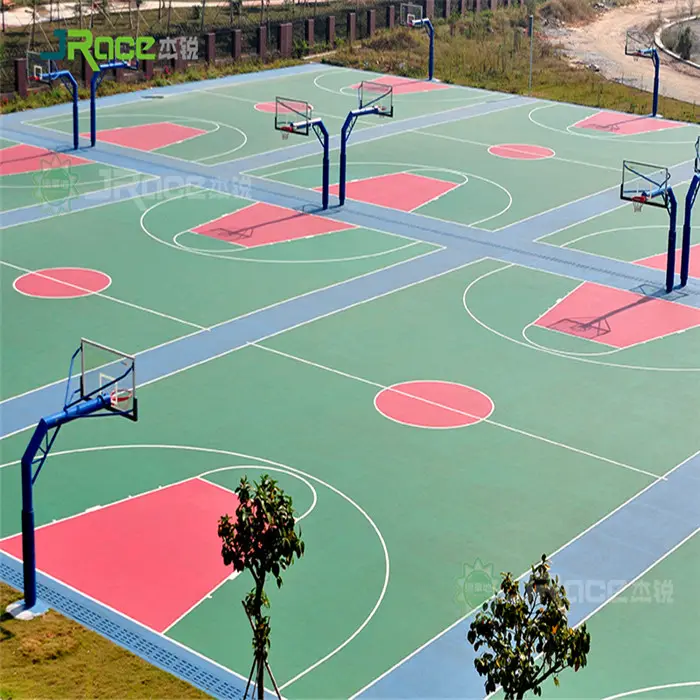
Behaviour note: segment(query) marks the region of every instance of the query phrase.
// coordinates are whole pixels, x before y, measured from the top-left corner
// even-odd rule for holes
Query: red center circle
[[[276,113],[276,102],[261,102],[254,105],[255,110],[262,112],[272,113]]]
[[[431,380],[433,381],[413,381],[401,383],[380,391],[375,397],[375,406],[382,415],[396,422],[416,427],[431,428],[453,428],[471,425],[486,419],[494,409],[493,401],[481,391],[459,383]]]
[[[525,144],[501,144],[492,146],[487,149],[490,154],[504,158],[512,159],[533,160],[544,159],[553,157],[555,153],[552,149],[540,146]]]
[[[108,275],[97,270],[71,267],[62,267],[60,268],[47,268],[24,274],[14,281],[14,288],[22,294],[33,297],[58,299],[77,298],[100,292],[110,286],[112,280]]]

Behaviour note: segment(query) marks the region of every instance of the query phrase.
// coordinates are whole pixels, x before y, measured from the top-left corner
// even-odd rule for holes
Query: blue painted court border
[[[140,354],[140,381],[145,384],[297,325],[455,269],[481,257],[493,257],[533,268],[625,288],[633,281],[654,286],[653,270],[568,249],[553,248],[532,240],[562,228],[620,206],[613,188],[501,229],[498,233],[356,203],[332,214],[333,218],[369,226],[380,217],[382,227],[389,231],[410,229],[412,237],[447,246],[442,250],[288,301]],[[555,570],[563,579],[631,580],[700,526],[700,506],[689,497],[700,478],[700,455],[693,456],[665,480],[659,481],[554,556]],[[473,669],[464,637],[469,621],[461,621],[365,691],[360,697],[392,697],[483,696],[483,685]],[[63,386],[59,383],[0,403],[0,438],[25,428],[61,402]],[[191,176],[212,176],[213,169],[175,161],[152,154],[124,155],[120,148],[107,146],[89,153],[97,162],[127,167],[160,177],[176,172]],[[312,202],[303,190],[252,177],[252,198],[308,210]],[[42,597],[70,616],[71,596],[66,603],[57,598],[67,592],[87,610],[109,620],[108,614],[119,615],[44,576]],[[316,65],[299,67],[158,89],[173,94],[215,85],[233,84],[320,70]],[[24,122],[28,113],[4,116],[5,137],[57,149],[57,143]],[[218,676],[204,688],[198,675],[217,667],[180,647],[183,663],[194,661],[194,675],[184,678],[218,697],[239,697],[236,685],[216,687]],[[227,177],[240,176],[241,167],[257,168],[270,157],[263,154],[215,167]],[[0,554],[0,577],[17,586],[17,561]],[[80,621],[129,649],[125,640],[106,633],[103,623],[85,616]],[[700,286],[690,284],[683,302],[700,307]],[[12,216],[13,223],[35,220],[41,213],[30,207]],[[163,660],[137,644],[131,650],[163,668]],[[585,604],[572,606],[571,620],[575,622],[593,611]],[[135,100],[133,94],[101,98],[104,106]],[[617,538],[614,556],[601,561],[600,551],[610,551],[610,537]],[[79,197],[82,207],[89,208],[100,195]],[[491,112],[496,101],[471,111],[476,115]],[[41,115],[62,114],[63,106],[41,110]],[[524,98],[513,98],[509,107],[530,103]],[[368,129],[358,133],[356,141],[372,137]],[[690,171],[685,164],[677,168],[679,177]],[[640,553],[637,542],[642,541],[649,545]],[[468,117],[459,110],[450,110],[461,119]],[[372,130],[395,131],[384,125]],[[435,115],[423,118],[434,124]],[[295,148],[303,154],[307,145]],[[222,181],[212,178],[214,188]]]
[[[94,601],[56,580],[38,572],[38,596],[52,608],[137,655],[154,665],[169,672],[215,697],[227,700],[241,700],[245,691],[245,681],[235,674],[194,653],[185,647]],[[17,589],[22,590],[22,569],[21,562],[0,551],[0,579]]]
[[[552,571],[563,582],[582,581],[605,583],[606,601],[618,590],[644,573],[681,542],[696,533],[700,527],[700,451],[685,461],[664,479],[657,480],[603,520],[551,557]],[[466,634],[474,617],[474,612],[448,629],[386,675],[353,697],[360,698],[401,698],[405,700],[440,697],[480,698],[484,696],[484,679],[478,675],[474,667],[474,650],[466,641]],[[572,601],[569,613],[569,623],[575,626],[598,610],[604,600]],[[613,590],[610,584],[618,584]]]

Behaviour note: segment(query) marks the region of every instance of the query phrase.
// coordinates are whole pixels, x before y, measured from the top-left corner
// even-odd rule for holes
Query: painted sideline
[[[666,480],[657,480],[558,550],[551,558],[552,570],[567,587],[571,597],[570,624],[580,624],[611,601],[623,587],[642,575],[681,543],[693,535],[700,526],[700,500],[697,496],[700,483],[700,451],[667,473]],[[356,698],[484,698],[484,682],[474,668],[474,651],[465,638],[473,617],[473,612],[438,635],[351,697]],[[589,590],[589,599],[577,600],[572,595],[572,585],[580,582]]]

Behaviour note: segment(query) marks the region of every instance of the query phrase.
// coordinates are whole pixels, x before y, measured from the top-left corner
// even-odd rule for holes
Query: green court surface
[[[637,698],[682,699],[698,696],[700,686],[692,651],[697,645],[695,632],[700,622],[700,611],[695,603],[696,591],[692,582],[697,573],[700,550],[700,541],[696,537],[686,542],[643,576],[630,589],[588,622],[592,638],[600,641],[591,652],[587,673],[567,673],[562,680],[568,698]],[[627,631],[624,645],[620,642],[617,633],[621,628]],[[553,687],[550,692],[542,693],[546,697],[558,697]]]
[[[377,75],[319,66],[164,91],[165,99],[108,98],[98,110],[99,130],[171,124],[203,131],[158,149],[99,143],[75,154],[93,163],[57,168],[76,180],[76,189],[53,213],[29,194],[33,173],[3,175],[3,208],[14,211],[0,232],[1,366],[0,518],[3,577],[16,565],[21,512],[19,463],[34,421],[52,410],[71,355],[82,336],[138,356],[139,421],[77,421],[62,432],[34,488],[39,568],[56,591],[74,589],[101,633],[101,614],[157,645],[195,652],[199,663],[240,685],[250,671],[250,629],[239,604],[251,586],[250,576],[219,572],[215,583],[196,595],[177,591],[193,572],[191,541],[172,542],[162,518],[180,518],[203,536],[217,562],[216,514],[196,498],[181,512],[153,509],[149,521],[115,520],[104,540],[91,541],[92,522],[183,487],[233,491],[242,475],[272,474],[294,500],[307,553],[285,573],[282,590],[269,586],[272,631],[271,666],[285,698],[417,697],[406,668],[430,677],[435,697],[456,697],[452,682],[472,664],[463,636],[438,665],[420,666],[423,651],[481,601],[465,598],[460,583],[477,565],[520,574],[541,556],[587,547],[575,576],[593,580],[599,565],[625,583],[624,591],[571,610],[576,622],[586,616],[593,641],[588,668],[544,689],[547,698],[700,698],[696,658],[698,615],[696,588],[700,517],[674,489],[697,492],[700,403],[700,282],[695,251],[688,286],[664,296],[664,271],[647,260],[666,250],[668,214],[650,207],[637,216],[616,198],[622,158],[665,164],[673,170],[678,199],[685,194],[700,126],[681,125],[624,136],[575,126],[598,110],[454,87],[394,95],[395,119],[361,118],[348,148],[349,206],[319,210],[320,156],[314,138],[278,142],[271,115],[255,109],[279,95],[309,100],[333,136],[357,101],[354,84]],[[7,119],[12,141],[47,147],[69,134],[70,115],[62,108]],[[544,321],[571,301],[588,320],[601,314],[596,293],[616,301],[607,330],[596,335]],[[590,536],[662,487],[665,507],[630,514],[628,529],[592,542]],[[137,559],[140,539],[160,541],[164,564],[151,577],[151,558]],[[100,272],[105,285],[57,280],[55,269]],[[179,671],[153,651],[142,655],[223,698],[194,671]],[[460,697],[483,697],[481,681],[465,674]],[[67,568],[41,549],[54,532]],[[659,520],[664,536],[647,542],[642,534]],[[222,182],[248,182],[250,189],[217,190]],[[331,153],[331,184],[337,183],[337,142]],[[168,613],[137,605],[156,596]],[[82,195],[100,189],[100,201]],[[256,211],[273,218],[260,225]]]
[[[125,169],[94,163],[75,164],[68,167],[64,164],[65,156],[54,154],[48,154],[38,159],[35,171],[2,175],[2,191],[0,195],[0,211],[32,206],[41,203],[55,208],[54,214],[64,211],[69,211],[70,201],[76,196],[105,189],[110,186],[124,186],[148,179],[139,173]],[[0,138],[0,150],[18,146],[15,142]]]

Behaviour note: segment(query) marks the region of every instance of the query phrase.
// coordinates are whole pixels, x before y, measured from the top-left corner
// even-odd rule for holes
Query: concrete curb
[[[681,56],[667,48],[663,43],[661,39],[661,35],[663,31],[669,28],[683,23],[700,19],[700,15],[697,15],[670,22],[665,23],[655,32],[654,41],[657,47],[666,54],[680,62],[700,70],[700,64],[681,58]]]

